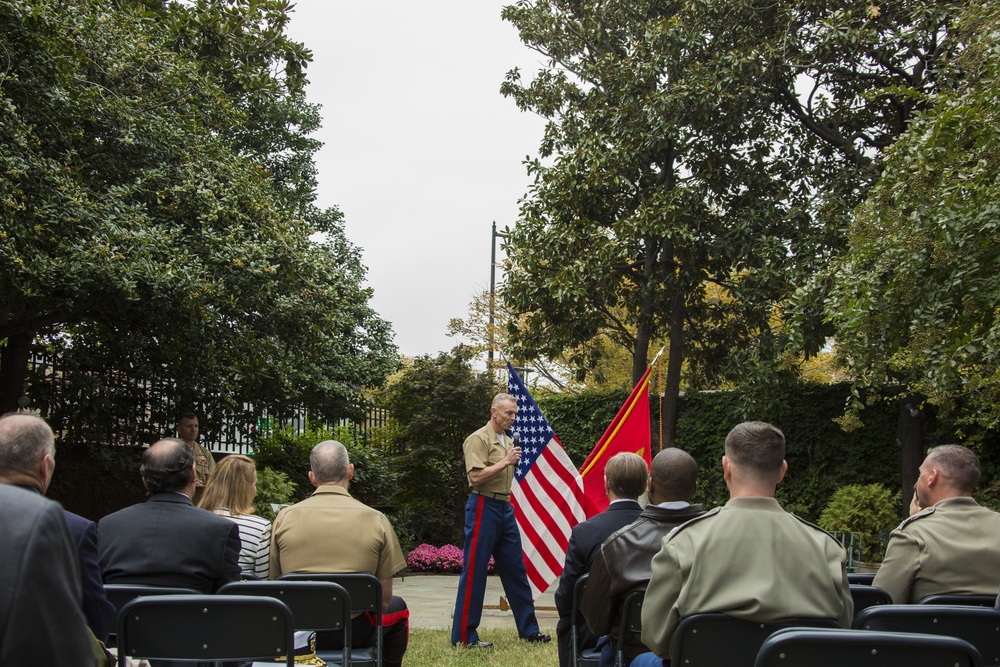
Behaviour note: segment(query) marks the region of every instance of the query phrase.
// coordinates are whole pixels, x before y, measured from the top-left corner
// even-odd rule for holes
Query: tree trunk
[[[664,418],[663,431],[666,448],[676,446],[675,441],[678,411],[680,379],[684,352],[684,321],[685,317],[684,296],[683,292],[678,290],[673,297],[671,308],[670,330],[667,373],[665,383],[663,400],[664,404]]]
[[[13,334],[8,337],[0,355],[0,414],[14,411],[18,409],[18,400],[24,393],[24,385],[34,332]]]
[[[904,509],[908,506],[919,473],[918,469],[924,458],[924,433],[926,418],[923,412],[918,407],[922,402],[922,396],[908,395],[902,398],[899,403],[898,436],[901,453],[901,502]]]
[[[649,325],[640,322],[637,327],[632,358],[632,383],[633,387],[639,382],[647,369],[648,363],[649,344],[651,339]]]

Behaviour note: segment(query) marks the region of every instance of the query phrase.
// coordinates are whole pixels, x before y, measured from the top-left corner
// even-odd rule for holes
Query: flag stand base
[[[483,604],[483,609],[497,610],[504,611],[509,611],[511,608],[505,597],[501,596],[498,605]],[[557,611],[556,606],[535,606],[535,611]]]

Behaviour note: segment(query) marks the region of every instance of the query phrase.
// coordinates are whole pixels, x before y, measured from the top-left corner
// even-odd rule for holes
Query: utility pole
[[[492,222],[491,249],[490,278],[489,326],[488,329],[488,368],[493,369],[495,343],[494,336],[495,306],[496,262],[496,238],[507,238],[507,233],[497,231],[496,221]]]

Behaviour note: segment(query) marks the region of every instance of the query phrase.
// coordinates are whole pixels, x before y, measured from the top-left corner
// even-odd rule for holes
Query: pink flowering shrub
[[[453,545],[445,545],[439,548],[426,543],[419,545],[409,552],[407,559],[407,565],[411,572],[418,573],[461,573],[464,561],[464,555],[463,550]],[[494,561],[491,556],[488,567],[488,572],[494,572]]]

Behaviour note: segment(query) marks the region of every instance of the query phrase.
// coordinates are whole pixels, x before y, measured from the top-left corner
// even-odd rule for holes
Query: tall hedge
[[[735,424],[750,419],[767,421],[782,429],[786,436],[789,470],[778,491],[778,496],[787,509],[815,521],[838,486],[880,483],[895,492],[899,491],[900,450],[896,439],[897,415],[893,403],[874,402],[864,414],[864,426],[846,433],[835,420],[842,415],[849,385],[817,385],[790,386],[781,401],[768,402],[780,406],[771,413],[742,414],[743,403],[730,392],[688,392],[681,399],[676,440],[679,446],[693,455],[700,465],[698,500],[710,507],[725,503],[729,496],[722,477],[721,465],[725,436]],[[580,466],[629,394],[623,391],[540,397],[537,402],[573,461]],[[659,439],[658,396],[652,395],[651,402],[653,450],[657,452]]]

